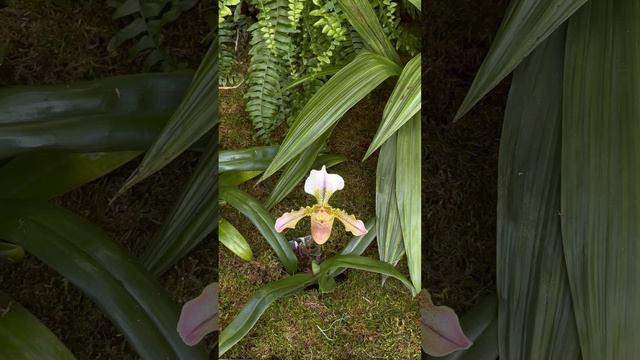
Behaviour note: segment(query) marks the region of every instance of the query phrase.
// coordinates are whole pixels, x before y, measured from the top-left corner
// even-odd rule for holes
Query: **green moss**
[[[418,298],[413,299],[406,288],[398,281],[391,279],[381,288],[379,275],[349,269],[346,281],[340,283],[333,293],[320,295],[316,290],[310,289],[276,301],[263,315],[251,332],[224,356],[230,358],[285,359],[359,359],[372,358],[417,359],[420,353],[419,307]],[[328,143],[329,151],[344,155],[349,159],[331,170],[345,179],[345,188],[332,196],[331,203],[365,220],[375,215],[375,185],[376,157],[361,161],[376,131],[390,89],[384,89],[377,92],[350,111],[339,123]],[[220,248],[220,323],[223,328],[231,321],[251,295],[262,285],[286,276],[272,250],[250,222],[229,206],[220,211],[246,237],[254,252],[255,260],[246,263],[224,248]],[[256,145],[250,123],[243,108],[242,88],[222,91],[220,111],[221,115],[221,148],[237,148]],[[289,210],[313,204],[314,199],[305,193],[301,182],[286,198],[272,209],[271,213],[274,218]],[[321,247],[325,258],[339,252],[352,236],[336,221],[330,241]],[[277,180],[278,174],[259,184],[251,180],[241,188],[262,201],[266,198]],[[309,235],[309,219],[303,219],[296,228],[285,233],[286,238]],[[377,250],[374,242],[364,255],[377,258]],[[401,262],[397,267],[406,274],[406,262]]]

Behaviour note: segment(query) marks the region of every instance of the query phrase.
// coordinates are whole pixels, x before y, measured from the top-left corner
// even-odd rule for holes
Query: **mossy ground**
[[[398,281],[390,280],[381,288],[379,275],[349,269],[346,281],[340,282],[335,292],[320,295],[316,289],[309,289],[276,301],[265,313],[249,334],[226,354],[225,358],[236,359],[417,359],[420,353],[419,298],[413,299],[407,289]],[[375,215],[375,175],[377,161],[375,157],[361,161],[376,131],[389,90],[383,89],[378,91],[346,114],[337,127],[328,143],[329,152],[345,155],[349,160],[329,170],[344,177],[346,187],[332,197],[332,205],[345,209],[362,219],[367,219]],[[246,263],[222,246],[219,251],[221,295],[220,299],[221,327],[227,326],[251,295],[262,285],[286,276],[273,252],[264,239],[247,219],[230,207],[225,207],[220,213],[243,233],[252,247],[254,260]],[[221,118],[220,139],[222,149],[234,149],[259,145],[253,138],[252,126],[244,111],[243,88],[221,91]],[[302,183],[270,212],[275,217],[289,210],[312,204],[314,198],[304,193]],[[323,258],[338,253],[351,237],[337,221],[331,239],[322,248]],[[264,200],[277,180],[277,175],[259,184],[252,180],[241,188],[259,199]],[[309,234],[309,220],[305,219],[299,223],[296,229],[285,231],[285,237],[302,236]],[[377,258],[377,250],[374,242],[364,255]],[[397,267],[406,275],[406,263],[402,262]]]
[[[6,50],[0,60],[0,86],[63,83],[145,71],[143,57],[132,58],[128,52],[129,44],[110,53],[105,48],[110,38],[126,24],[126,20],[112,21],[112,11],[103,0],[2,0],[0,4],[0,55],[5,44]],[[139,358],[126,341],[124,337],[93,302],[64,278],[34,257],[27,255],[22,262],[12,265],[0,263],[0,289],[27,308],[62,340],[78,359],[115,359],[122,360]],[[169,214],[179,195],[178,191],[186,182],[196,163],[197,154],[186,153],[163,170],[126,193],[111,204],[109,202],[136,167],[135,161],[98,180],[53,200],[53,202],[87,218],[101,227],[117,242],[138,256]],[[203,287],[213,280],[217,267],[216,248],[212,241],[204,241],[201,245],[159,279],[173,300],[180,304],[199,294]],[[178,61],[195,70],[206,50],[202,42],[209,30],[207,19],[213,16],[213,6],[202,3],[174,23],[165,28],[167,49]],[[207,345],[210,350],[214,347],[209,338]]]

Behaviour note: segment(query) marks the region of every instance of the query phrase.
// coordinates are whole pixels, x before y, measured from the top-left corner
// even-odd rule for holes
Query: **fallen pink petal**
[[[218,298],[219,288],[218,283],[213,283],[204,288],[199,296],[185,303],[181,312],[177,327],[178,332],[185,344],[192,346],[197,344],[208,334],[218,330]]]
[[[422,293],[421,319],[422,333],[422,345],[426,353],[432,356],[444,356],[452,353],[456,351],[468,349],[473,343],[466,337],[461,328],[458,317],[452,309],[446,306],[435,306],[432,301],[429,293],[424,289]]]

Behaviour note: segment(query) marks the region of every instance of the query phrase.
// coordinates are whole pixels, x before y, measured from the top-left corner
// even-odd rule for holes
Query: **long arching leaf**
[[[16,243],[61,274],[82,290],[98,304],[109,318],[118,326],[141,357],[147,359],[183,358],[187,359],[207,359],[202,347],[189,347],[184,344],[177,333],[178,309],[164,290],[147,271],[132,260],[129,254],[105,235],[101,230],[83,218],[44,202],[0,200],[0,239]]]
[[[158,171],[191,146],[214,127],[218,122],[217,106],[218,102],[218,42],[215,38],[211,43],[210,47],[196,73],[193,81],[186,95],[173,115],[144,157],[139,167],[126,182],[120,192],[124,191]]]
[[[422,289],[421,282],[422,237],[421,230],[422,219],[421,214],[421,199],[420,195],[422,179],[421,172],[421,135],[421,116],[417,114],[399,130],[397,136],[396,170],[395,188],[398,212],[400,222],[405,253],[407,257],[407,262],[411,279],[417,292]]]
[[[518,66],[517,65],[588,0],[511,0],[504,19],[494,41],[475,78],[473,83],[456,115],[456,119],[461,118],[483,97]]]
[[[364,157],[365,160],[392,135],[397,131],[416,114],[421,110],[421,55],[419,54],[407,63],[401,74],[397,83],[384,109],[381,123]]]
[[[277,154],[265,172],[262,179],[268,178],[302,152],[319,138],[339,120],[345,113],[386,79],[400,73],[400,69],[398,65],[384,57],[365,51],[359,55],[329,80],[321,88],[307,103],[298,115],[293,126],[288,132]]]
[[[298,274],[279,280],[270,283],[257,290],[230,324],[220,333],[219,340],[219,355],[221,356],[242,339],[258,321],[260,317],[273,302],[279,298],[300,291],[316,282],[315,276],[305,273],[303,274]]]
[[[249,219],[256,227],[269,244],[289,274],[295,273],[298,263],[297,257],[282,234],[275,231],[275,221],[263,206],[254,198],[242,191],[236,188],[225,188],[221,190],[221,199],[225,201]]]
[[[207,147],[206,152],[202,154],[195,171],[188,182],[172,212],[159,231],[154,236],[152,240],[141,257],[141,263],[156,276],[163,273],[185,256],[203,240],[214,232],[217,225],[218,206],[217,159],[217,133]]]
[[[499,332],[500,358],[513,359],[579,359],[580,353],[562,244],[560,225],[560,173],[562,86],[566,27],[562,26],[544,42],[517,68],[513,79],[504,117],[499,156],[498,175],[497,237],[497,286],[499,302]]]
[[[640,283],[637,278],[640,271],[640,105],[640,2],[625,0],[591,0],[570,19],[566,42],[562,122],[562,148],[561,213],[563,244],[583,359],[634,359],[640,352]]]
[[[58,360],[72,360],[76,358],[73,355],[57,337],[43,324],[27,310],[18,303],[13,300],[7,295],[0,291],[0,359],[23,360],[39,360],[43,359]]]

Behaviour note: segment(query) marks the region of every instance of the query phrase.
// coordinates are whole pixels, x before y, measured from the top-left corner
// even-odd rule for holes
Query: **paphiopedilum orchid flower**
[[[321,170],[311,170],[309,177],[306,179],[304,188],[305,192],[315,197],[318,202],[314,205],[301,208],[296,211],[287,212],[277,219],[275,225],[276,232],[281,232],[287,228],[294,228],[299,221],[306,216],[310,216],[311,220],[311,234],[314,241],[318,244],[324,244],[330,237],[333,224],[335,218],[342,222],[346,230],[355,235],[363,235],[367,233],[367,229],[362,221],[340,209],[331,207],[328,202],[333,193],[344,188],[344,180],[340,175],[327,173],[325,165]]]

